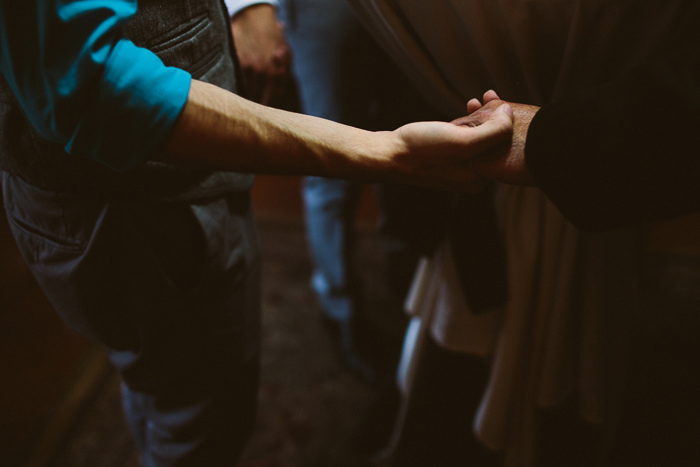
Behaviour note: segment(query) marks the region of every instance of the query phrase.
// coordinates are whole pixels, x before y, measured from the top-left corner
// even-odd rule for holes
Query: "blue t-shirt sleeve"
[[[31,123],[44,138],[64,145],[69,153],[94,159],[116,170],[126,170],[145,161],[153,152],[164,144],[187,100],[191,78],[187,72],[164,65],[156,55],[121,37],[121,25],[137,12],[137,0],[41,0],[33,2],[22,0],[0,0],[0,70]]]

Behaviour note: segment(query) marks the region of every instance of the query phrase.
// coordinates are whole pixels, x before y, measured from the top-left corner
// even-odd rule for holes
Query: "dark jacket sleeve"
[[[567,219],[582,230],[599,231],[689,213],[700,209],[700,47],[697,40],[684,41],[683,50],[676,50],[664,59],[640,65],[586,94],[543,106],[532,121],[527,137],[526,152],[527,165],[539,185]]]

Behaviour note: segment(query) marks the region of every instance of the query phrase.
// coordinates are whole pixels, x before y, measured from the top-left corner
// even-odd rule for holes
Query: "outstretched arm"
[[[411,123],[391,132],[369,132],[330,121],[262,106],[206,83],[192,80],[188,100],[161,157],[170,162],[244,172],[288,174],[305,174],[368,181],[394,181],[454,190],[469,190],[469,184],[477,179],[471,168],[471,159],[492,146],[510,140],[513,126],[509,106],[502,106],[491,114],[477,127],[462,127],[444,122],[429,122]]]
[[[0,0],[0,70],[28,118],[44,138],[64,145],[68,152],[78,157],[88,157],[122,172],[153,158],[187,165],[242,172],[316,175],[364,180],[385,180],[459,190],[469,189],[468,184],[476,178],[470,166],[471,159],[490,146],[510,138],[513,118],[504,111],[496,112],[478,128],[460,127],[443,122],[430,122],[407,125],[393,132],[369,132],[312,117],[271,109],[244,99],[218,87],[195,80],[185,71],[165,66],[151,51],[139,47],[121,36],[121,26],[137,12],[136,0],[110,0],[50,2],[25,2],[20,9],[12,0]]]

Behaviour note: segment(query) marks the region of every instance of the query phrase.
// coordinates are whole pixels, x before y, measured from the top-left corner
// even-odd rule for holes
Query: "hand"
[[[251,100],[268,106],[284,94],[290,81],[291,52],[284,35],[284,26],[277,18],[275,8],[268,4],[255,4],[240,11],[232,18],[231,25],[237,51],[243,74],[244,83],[248,91],[247,96]]]
[[[483,186],[483,180],[476,174],[472,165],[482,153],[502,144],[507,144],[511,140],[513,128],[513,115],[510,105],[500,105],[492,111],[477,117],[478,125],[457,126],[449,123],[439,122],[422,122],[408,124],[395,131],[404,146],[404,150],[399,152],[400,156],[394,158],[400,167],[398,171],[405,177],[407,182],[457,191],[479,191]]]
[[[524,104],[508,103],[512,106],[514,117],[514,123],[513,136],[509,144],[505,143],[485,152],[474,160],[473,167],[476,173],[485,178],[511,184],[522,185],[534,185],[535,181],[527,168],[524,153],[527,134],[530,124],[539,107]],[[468,116],[460,118],[452,122],[454,124],[475,127],[488,120],[493,113],[501,106],[505,104],[494,91],[489,91],[483,95],[484,106],[476,99],[471,99],[467,105]]]

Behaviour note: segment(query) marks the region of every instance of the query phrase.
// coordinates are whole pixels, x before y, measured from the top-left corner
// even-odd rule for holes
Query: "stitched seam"
[[[155,53],[165,50],[188,40],[194,37],[199,33],[210,25],[208,14],[202,14],[184,25],[180,25],[165,32],[159,36],[153,39],[149,48]]]
[[[68,239],[57,236],[38,228],[11,215],[7,217],[13,225],[24,233],[32,237],[48,243],[55,247],[61,248],[73,251],[77,251],[82,250],[83,246],[82,242],[71,241]]]

